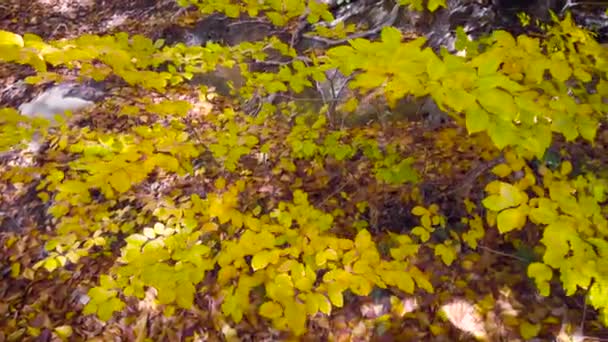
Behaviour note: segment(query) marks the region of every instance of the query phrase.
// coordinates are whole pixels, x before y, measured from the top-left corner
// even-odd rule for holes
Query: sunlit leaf
[[[517,229],[521,229],[525,225],[527,217],[527,211],[525,206],[521,206],[519,207],[510,209],[506,209],[498,213],[497,220],[497,226],[499,231],[503,234],[511,231]]]
[[[0,30],[0,45],[15,45],[19,47],[23,47],[24,43],[23,39],[20,35],[10,32],[2,30]]]

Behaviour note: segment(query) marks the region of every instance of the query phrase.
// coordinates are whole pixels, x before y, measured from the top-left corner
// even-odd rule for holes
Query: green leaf
[[[485,54],[481,54],[475,57],[472,61],[472,65],[478,68],[477,75],[478,73],[479,78],[476,82],[478,88],[486,89],[489,88],[494,88],[500,85],[499,80],[491,80],[487,77],[497,77],[498,75],[497,70],[503,62],[501,56],[496,53],[487,53]],[[502,76],[506,78],[503,74]]]
[[[594,142],[599,126],[598,120],[594,118],[581,115],[577,117],[576,122],[577,120],[578,130],[581,136],[585,139],[590,142]]]
[[[508,32],[503,30],[497,30],[492,33],[492,37],[496,43],[496,45],[501,47],[508,48],[516,48],[516,42],[512,35]]]
[[[517,116],[518,108],[511,94],[501,89],[495,88],[491,88],[489,89],[481,89],[477,91],[475,95],[481,106],[489,112],[495,114],[499,117],[505,120],[511,120]]]
[[[521,139],[517,133],[517,129],[511,121],[506,121],[502,119],[498,119],[493,121],[489,124],[488,133],[494,144],[497,148],[502,149],[510,145],[515,145],[520,143]]]
[[[506,90],[510,92],[517,92],[526,90],[527,88],[518,83],[513,81],[509,78],[503,74],[496,73],[496,69],[488,75],[479,78],[476,82],[476,86],[481,90],[485,90],[499,87]]]
[[[461,113],[463,112],[467,112],[468,110],[477,106],[476,102],[476,97],[470,93],[462,89],[451,89],[443,96],[442,101],[437,101],[438,103],[442,103],[453,109],[457,112]]]
[[[466,127],[469,134],[473,134],[479,132],[487,130],[489,123],[489,115],[486,110],[482,108],[477,106],[477,107],[470,109],[466,112]]]
[[[578,137],[579,133],[576,124],[573,119],[569,117],[567,113],[563,112],[556,116],[556,118],[552,121],[551,125],[551,129],[562,134],[568,142],[574,141]]]

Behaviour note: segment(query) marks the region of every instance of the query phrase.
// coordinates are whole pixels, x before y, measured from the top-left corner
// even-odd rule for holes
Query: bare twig
[[[482,245],[478,245],[479,248],[490,252],[495,254],[505,256],[514,259],[524,262],[526,262],[526,260],[522,258],[515,255],[510,254],[495,250],[488,247]]]
[[[351,35],[346,38],[337,40],[332,39],[318,36],[313,36],[305,35],[306,38],[322,42],[330,47],[344,44],[353,39],[361,38],[365,38],[379,33],[385,27],[393,25],[397,18],[398,13],[399,5],[395,5],[391,11],[387,20],[382,24],[373,29]]]
[[[482,163],[481,165],[469,171],[464,177],[460,184],[454,188],[436,196],[432,200],[432,202],[436,201],[439,198],[444,198],[448,197],[452,195],[459,194],[465,192],[465,197],[475,181],[482,175],[490,169],[499,164],[503,162],[505,157],[501,156],[491,161]]]
[[[348,175],[348,179],[343,183],[336,189],[330,194],[324,198],[321,202],[317,204],[317,207],[321,207],[323,205],[331,198],[336,195],[341,191],[349,184],[351,183],[353,179],[351,174],[349,172]]]
[[[607,4],[605,2],[597,1],[598,2],[590,1],[577,1],[567,0],[566,4],[561,8],[560,14],[562,14],[567,10],[571,8],[580,6],[585,5],[597,5],[599,6]]]
[[[302,32],[306,27],[308,23],[307,23],[306,19],[310,12],[311,11],[307,8],[303,14],[298,18],[298,25],[292,35],[290,42],[290,47],[293,48],[299,40],[302,34]]]

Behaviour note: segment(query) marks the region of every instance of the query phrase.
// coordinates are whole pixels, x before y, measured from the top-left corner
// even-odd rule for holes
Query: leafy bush
[[[204,47],[166,46],[139,35],[84,36],[70,40],[43,42],[39,37],[0,32],[0,61],[32,66],[38,73],[26,80],[31,84],[61,79],[58,68],[77,68],[80,76],[101,80],[116,75],[130,86],[166,94],[163,101],[134,97],[128,101],[103,104],[120,108],[106,113],[124,124],[120,131],[62,126],[52,148],[70,157],[64,162],[45,164],[36,170],[41,180],[37,187],[40,199],[47,202],[56,227],[46,245],[49,255],[33,267],[51,271],[84,258],[112,251],[119,243],[120,255],[114,266],[89,293],[91,300],[83,310],[106,321],[123,308],[128,297],[144,298],[147,289],[154,288],[166,314],[191,307],[198,293],[210,293],[222,299],[222,314],[236,322],[253,313],[270,320],[277,329],[304,334],[308,317],[343,307],[345,290],[359,296],[368,296],[374,288],[389,288],[411,294],[418,288],[434,292],[429,274],[415,265],[420,248],[428,247],[448,266],[456,260],[464,243],[474,250],[488,229],[495,226],[502,235],[537,226],[544,233],[536,248],[543,256],[542,262],[532,262],[527,269],[543,295],[548,295],[553,272],[558,270],[563,287],[570,296],[580,289],[587,290],[591,304],[602,312],[607,325],[606,230],[606,180],[588,171],[572,177],[572,165],[565,161],[556,172],[541,166],[540,182],[529,161],[542,158],[558,133],[570,142],[580,137],[592,143],[606,111],[606,52],[587,32],[577,28],[568,16],[549,29],[546,40],[499,31],[479,41],[459,41],[468,57],[432,53],[422,37],[406,42],[396,27],[383,28],[379,41],[357,38],[304,62],[291,47],[274,37],[226,48],[212,43]],[[280,107],[265,102],[256,117],[244,115],[236,104],[279,92],[298,92],[325,78],[325,71],[336,68],[353,79],[349,86],[355,95],[379,89],[391,107],[406,96],[430,97],[472,136],[489,137],[496,151],[503,151],[504,161],[492,169],[498,179],[486,184],[485,217],[468,198],[462,205],[467,208],[463,232],[450,231],[444,239],[432,238],[449,225],[437,205],[426,206],[418,199],[411,212],[420,223],[376,242],[364,218],[345,220],[338,206],[331,213],[312,206],[301,179],[328,169],[345,170],[348,161],[357,165],[358,171],[372,174],[378,185],[390,187],[412,186],[422,180],[404,141],[381,142],[360,129],[332,130],[323,114],[299,112],[293,104]],[[206,113],[178,96],[177,87],[201,72],[238,65],[246,82],[238,91],[239,99],[223,110]],[[219,11],[233,17],[244,11],[253,16],[262,13],[278,26],[302,15],[307,6],[298,0],[284,10],[273,1],[242,4],[191,1],[205,13]],[[201,194],[164,194],[139,198],[154,175],[216,180]],[[6,149],[22,141],[45,125],[20,117],[14,109],[1,109],[0,147]],[[255,170],[266,162],[272,175],[282,175],[293,182],[290,192],[270,200],[255,197],[259,185]],[[249,71],[248,60],[266,61],[269,48],[290,59],[275,72]],[[308,6],[308,22],[332,19],[328,9],[311,0]],[[13,182],[32,182],[17,171],[3,176]],[[353,111],[358,105],[356,96],[340,107],[341,112]],[[347,193],[334,193],[364,212],[365,202],[350,203]],[[444,4],[438,1],[428,1],[430,11]],[[329,187],[329,180],[320,181],[322,187]],[[137,200],[143,207],[129,207]]]

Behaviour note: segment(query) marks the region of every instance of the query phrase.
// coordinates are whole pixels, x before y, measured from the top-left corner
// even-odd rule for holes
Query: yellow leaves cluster
[[[416,284],[427,291],[433,292],[433,288],[426,275],[414,266],[408,264],[407,259],[417,253],[418,247],[407,235],[393,235],[397,245],[391,249],[392,261],[382,260],[370,233],[362,229],[353,240],[335,237],[325,233],[331,224],[332,218],[322,218],[327,215],[311,206],[304,191],[295,191],[292,203],[281,203],[272,214],[257,218],[242,213],[243,230],[238,240],[222,240],[222,249],[217,256],[217,263],[220,267],[218,282],[223,288],[226,297],[222,307],[223,312],[238,322],[249,306],[247,295],[254,283],[264,284],[267,300],[257,309],[261,316],[270,319],[276,328],[300,334],[305,331],[306,318],[319,312],[330,314],[333,306],[340,307],[344,304],[343,291],[349,290],[358,295],[367,296],[375,286],[383,287],[394,286],[408,293],[413,293]],[[209,196],[210,210],[215,218],[226,217],[223,224],[231,223],[231,209],[222,209],[221,203],[229,202],[228,207],[236,205],[229,191],[221,195],[214,194]],[[320,270],[327,270],[319,283],[317,275]]]
[[[525,225],[529,211],[528,200],[527,194],[515,186],[508,183],[497,181],[489,183],[486,187],[486,190],[490,195],[483,200],[483,205],[490,210],[499,214],[496,217],[496,223],[501,233],[506,233],[515,229],[521,229]]]
[[[289,329],[300,335],[304,330],[307,316],[342,306],[346,289],[358,295],[368,295],[373,287],[392,286],[411,294],[417,286],[430,292],[434,291],[425,274],[407,261],[418,252],[419,246],[408,235],[395,235],[389,252],[392,259],[383,260],[367,229],[360,229],[354,239],[340,239],[328,233],[335,223],[333,215],[314,209],[302,191],[295,191],[293,203],[282,203],[269,215],[242,213],[237,202],[243,185],[226,188],[225,181],[217,181],[216,192],[203,199],[192,197],[188,207],[159,204],[153,214],[167,224],[148,227],[127,238],[116,280],[103,278],[101,287],[92,290],[87,313],[97,313],[105,320],[122,307],[115,288],[124,288],[124,294],[141,296],[144,285],[157,288],[160,302],[188,308],[204,272],[219,265],[218,282],[225,296],[222,311],[238,322],[249,308],[249,290],[263,283],[267,297],[258,311],[281,329]],[[262,88],[261,94],[289,90],[299,91],[311,85],[309,78],[319,80],[327,67],[338,68],[347,76],[359,70],[350,86],[363,91],[381,87],[391,104],[407,95],[429,96],[459,119],[464,113],[469,133],[487,132],[498,149],[513,145],[540,157],[550,143],[552,129],[571,140],[580,135],[592,141],[598,124],[594,114],[606,109],[596,98],[590,105],[579,105],[562,89],[554,89],[542,78],[546,70],[560,84],[572,77],[587,83],[595,66],[563,46],[549,57],[543,54],[537,39],[497,32],[484,53],[470,51],[473,58],[438,56],[424,48],[424,38],[404,43],[400,31],[391,27],[383,29],[379,43],[360,38],[330,50],[318,65],[308,66],[300,61],[281,67],[278,74],[250,73],[248,86]],[[548,293],[553,268],[559,268],[567,291],[590,287],[591,277],[599,280],[604,266],[587,239],[608,237],[608,226],[599,205],[605,198],[605,187],[594,180],[571,182],[567,180],[573,166],[565,162],[557,175],[545,171],[543,189],[519,157],[507,153],[505,162],[491,171],[500,178],[513,177],[515,182],[496,181],[488,184],[483,205],[490,210],[486,220],[504,233],[523,228],[528,223],[546,226],[542,242],[547,248],[542,263],[532,264],[528,271],[544,294]],[[190,134],[176,126],[135,127],[131,136],[99,136],[70,145],[69,152],[80,154],[62,170],[50,171],[40,188],[46,191],[42,198],[55,200],[50,212],[60,221],[59,232],[94,230],[112,219],[109,207],[94,206],[90,192],[97,189],[109,200],[117,199],[147,178],[154,168],[183,175],[200,149],[192,143]],[[234,52],[240,62],[245,56],[265,58],[262,48],[253,44],[232,50],[217,47],[215,51],[180,46],[161,48],[162,43],[124,34],[104,37],[86,35],[74,40],[46,43],[34,36],[0,31],[0,59],[31,65],[41,73],[29,81],[53,80],[57,75],[46,72],[48,63],[54,66],[80,64],[82,73],[99,81],[114,73],[130,84],[161,91],[221,62]],[[217,120],[220,124],[203,134],[213,142],[206,148],[230,171],[236,171],[240,159],[260,144],[252,126],[232,120],[235,112],[228,110]],[[284,25],[307,11],[309,22],[333,19],[327,7],[317,2],[288,1],[284,3],[249,1],[245,4],[215,3],[196,4],[207,11],[221,11],[234,18],[244,11],[254,16],[263,11],[275,25]],[[310,126],[300,116],[286,140],[292,157],[284,162],[295,167],[292,160],[327,154],[341,160],[355,154],[355,146],[335,146],[340,137],[326,140],[325,146],[319,144],[320,130],[326,125],[324,115]],[[417,179],[410,162],[395,153],[376,157],[371,147],[362,152],[377,163],[378,178],[392,184]],[[76,260],[82,255],[63,251],[76,245],[83,251],[106,244],[105,236],[95,235],[80,246],[71,234],[68,239],[51,241],[48,247],[56,252],[37,266],[52,270]],[[411,233],[423,242],[429,241],[434,230],[447,224],[436,206],[411,210],[422,221]],[[166,118],[184,117],[191,107],[185,101],[167,101],[146,105],[145,110]],[[461,236],[473,249],[483,234],[482,218],[473,215],[467,222],[471,229]],[[449,241],[434,246],[435,252],[448,266],[456,259],[457,247]],[[607,307],[604,278],[590,289],[594,305]],[[595,54],[578,30],[562,23],[581,50]],[[201,242],[203,234],[226,237],[212,248]],[[446,4],[440,0],[427,2],[431,11]],[[124,114],[138,114],[140,109],[134,106],[122,109]],[[4,112],[2,120],[14,122],[15,112]],[[286,55],[293,53],[287,45],[275,44]],[[605,253],[607,247],[595,240],[598,253]],[[68,149],[68,139],[60,138],[60,150]],[[150,71],[167,62],[167,72]],[[106,232],[124,230],[108,223]],[[599,94],[606,93],[603,79],[598,86]],[[332,32],[343,37],[349,27]],[[321,282],[316,278],[320,270],[327,271]],[[422,1],[400,1],[419,7]],[[530,199],[530,189],[539,197]],[[530,326],[523,329],[532,337]],[[92,65],[94,59],[104,65]],[[347,106],[357,106],[354,99]]]
[[[485,190],[490,194],[483,201],[484,206],[490,210],[486,218],[491,225],[496,224],[500,232],[504,233],[521,228],[528,222],[543,228],[541,243],[544,245],[542,262],[533,262],[528,267],[528,276],[534,280],[542,296],[549,296],[554,270],[560,270],[560,280],[567,294],[572,295],[579,289],[587,289],[591,292],[600,293],[608,281],[603,270],[608,247],[604,240],[607,235],[607,222],[603,215],[600,203],[605,200],[606,187],[605,180],[599,180],[591,174],[572,177],[573,166],[569,161],[565,161],[554,171],[545,166],[541,165],[538,172],[542,177],[542,183],[537,185],[535,176],[522,159],[511,152],[506,152],[505,157],[506,163],[497,165],[492,171],[497,176],[516,180],[515,185],[497,180],[488,184]],[[521,325],[522,335],[535,336],[539,327],[535,325]],[[595,295],[591,302],[597,309],[606,310],[608,302]],[[530,199],[528,193],[535,195]]]
[[[420,217],[421,226],[417,226],[412,229],[412,234],[418,236],[423,243],[429,240],[431,235],[434,230],[434,227],[441,226],[445,226],[445,217],[438,213],[439,209],[437,205],[433,204],[427,209],[421,206],[417,206],[412,209],[412,213],[416,216]]]

